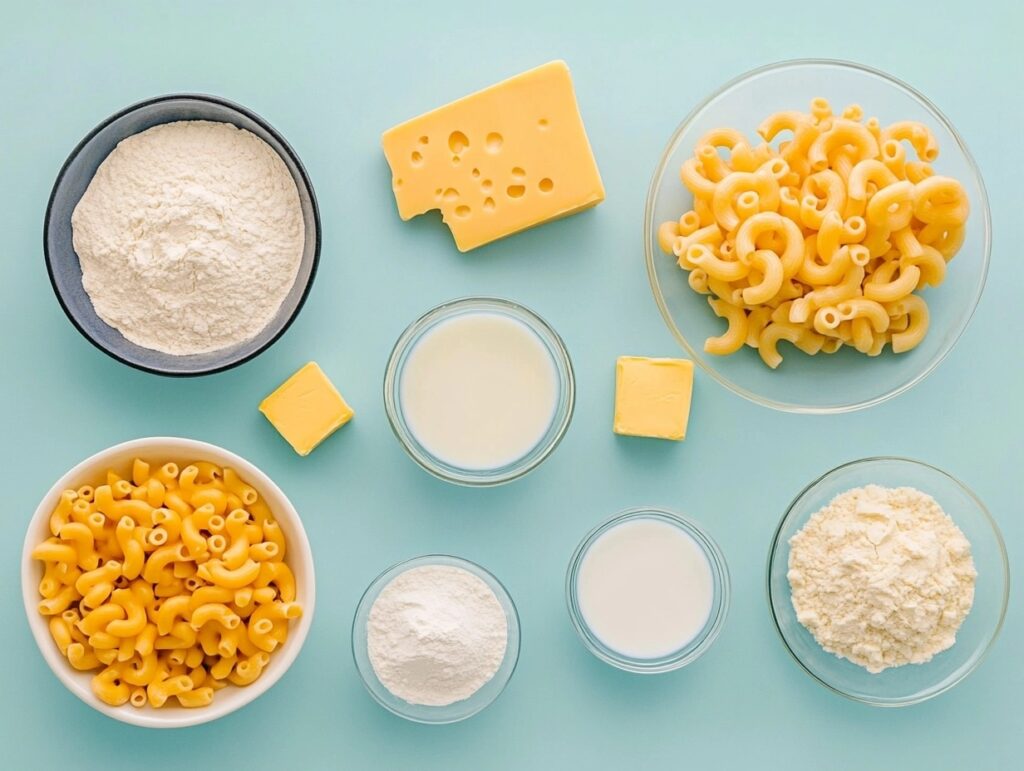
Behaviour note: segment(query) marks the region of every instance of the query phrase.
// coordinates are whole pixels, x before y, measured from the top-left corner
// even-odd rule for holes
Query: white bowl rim
[[[776,61],[751,69],[729,80],[695,105],[678,125],[667,142],[652,176],[646,197],[643,224],[643,238],[646,267],[650,286],[660,313],[671,334],[697,364],[717,382],[748,401],[780,411],[802,414],[839,414],[869,408],[904,393],[921,382],[939,366],[954,348],[968,327],[984,292],[991,259],[991,213],[988,195],[980,168],[959,132],[945,114],[924,94],[898,77],[879,69],[850,60],[808,57]],[[660,179],[665,173],[673,147],[694,119],[714,101],[737,85],[767,72],[807,66],[836,67],[858,71],[871,75],[902,89],[928,109],[950,133],[964,157],[978,186],[981,197],[978,208],[981,214],[983,231],[982,262],[980,281],[971,308],[951,341],[934,359],[916,375],[893,390],[862,401],[842,405],[812,406],[790,403],[764,397],[743,387],[721,374],[707,363],[701,353],[694,348],[678,328],[664,301],[656,271],[651,245],[651,224]]]
[[[24,606],[30,629],[41,654],[53,673],[69,691],[92,708],[118,721],[147,728],[180,728],[211,722],[246,706],[271,688],[288,670],[300,652],[311,626],[315,608],[315,574],[311,548],[300,518],[294,506],[277,484],[256,466],[233,452],[214,444],[182,437],[152,436],[125,441],[103,449],[82,460],[60,477],[43,496],[28,524],[21,558],[21,581]],[[47,621],[38,611],[39,594],[33,575],[36,565],[30,554],[38,542],[36,534],[43,519],[50,516],[51,508],[47,502],[62,490],[76,486],[85,468],[113,455],[128,452],[146,452],[155,444],[174,447],[178,451],[208,454],[233,465],[249,483],[277,494],[285,505],[275,512],[276,518],[287,520],[294,530],[294,536],[289,542],[289,554],[298,556],[308,576],[302,597],[303,614],[289,634],[287,642],[273,655],[278,665],[250,685],[240,689],[241,697],[233,702],[215,701],[209,706],[185,711],[178,715],[161,715],[159,710],[149,708],[139,709],[110,706],[100,701],[76,675],[54,644],[48,630]]]

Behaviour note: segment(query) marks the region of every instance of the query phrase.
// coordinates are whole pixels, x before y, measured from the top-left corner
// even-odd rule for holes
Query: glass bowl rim
[[[720,634],[728,615],[731,602],[731,582],[727,562],[719,545],[701,525],[686,515],[658,506],[640,506],[622,510],[601,521],[583,536],[569,560],[565,581],[565,597],[572,626],[586,649],[601,661],[624,671],[639,674],[657,674],[676,670],[693,663],[709,650]],[[714,587],[720,595],[718,610],[705,624],[702,636],[696,637],[680,649],[666,656],[648,660],[628,657],[603,644],[591,630],[584,619],[576,598],[575,581],[584,556],[597,538],[622,523],[640,519],[654,519],[679,528],[695,541],[708,561],[712,574]]]
[[[467,295],[448,300],[433,306],[408,325],[394,343],[387,362],[383,383],[384,406],[390,428],[409,457],[431,475],[446,482],[469,487],[492,487],[509,483],[526,475],[544,462],[562,441],[571,423],[575,408],[575,372],[568,349],[558,332],[540,315],[525,305],[499,296]],[[398,365],[403,356],[423,333],[446,318],[448,313],[474,305],[485,311],[492,306],[506,312],[529,328],[535,334],[552,357],[557,376],[558,388],[556,409],[545,435],[550,434],[546,441],[542,439],[524,455],[508,464],[494,469],[462,470],[441,461],[421,445],[399,417],[401,413],[399,392],[400,384]],[[565,409],[558,409],[563,402]]]
[[[988,196],[980,168],[961,135],[948,118],[928,97],[906,82],[884,71],[853,61],[829,58],[797,58],[772,62],[747,71],[729,80],[697,103],[688,113],[672,133],[654,170],[645,201],[643,240],[646,266],[650,287],[660,314],[671,334],[702,370],[727,389],[753,403],[781,411],[802,414],[839,414],[872,407],[904,393],[921,382],[939,366],[951,352],[968,327],[984,292],[991,259],[991,214]],[[665,175],[671,158],[682,135],[709,105],[734,88],[763,74],[801,67],[838,67],[874,77],[916,99],[953,137],[977,185],[981,198],[978,206],[982,228],[981,267],[978,286],[970,302],[970,309],[948,344],[913,377],[889,391],[861,401],[820,407],[786,402],[762,396],[734,382],[705,360],[703,352],[692,345],[676,324],[665,302],[658,278],[652,240],[654,212],[660,181]]]
[[[248,363],[266,351],[282,338],[296,320],[309,297],[319,269],[323,239],[321,215],[315,191],[309,174],[297,152],[280,131],[261,115],[241,104],[217,95],[198,92],[170,92],[134,102],[114,112],[93,127],[71,150],[61,166],[48,197],[43,222],[43,256],[51,288],[63,312],[74,328],[94,347],[113,359],[136,370],[171,378],[186,378],[217,374]],[[283,153],[271,146],[274,153],[294,163],[299,175],[296,185],[308,194],[313,217],[313,227],[315,238],[310,272],[295,307],[275,333],[263,344],[244,356],[228,359],[208,366],[184,370],[170,370],[130,359],[114,347],[106,345],[92,335],[79,320],[70,307],[58,285],[49,235],[50,223],[54,215],[53,207],[71,166],[102,131],[115,122],[134,113],[147,111],[163,103],[176,101],[195,102],[215,105],[253,121],[270,135],[282,147]]]
[[[819,475],[801,489],[787,507],[772,537],[768,553],[765,577],[766,597],[773,627],[788,653],[806,674],[830,691],[852,701],[880,708],[898,708],[918,704],[943,694],[959,684],[978,668],[988,656],[1003,627],[1008,607],[1011,581],[1008,554],[1000,528],[983,501],[962,481],[948,472],[926,462],[903,456],[880,455],[861,458],[842,463]],[[878,462],[905,464],[920,467],[948,479],[973,501],[984,522],[989,526],[997,544],[1002,568],[1002,601],[997,622],[982,650],[956,678],[943,686],[909,698],[889,701],[882,701],[854,695],[834,686],[812,671],[791,646],[781,628],[778,616],[775,611],[772,577],[773,567],[780,552],[780,538],[797,505],[810,490],[839,472],[849,468]]]
[[[491,572],[477,563],[462,557],[446,553],[436,552],[417,556],[396,562],[385,569],[369,582],[356,605],[352,620],[350,637],[352,656],[355,668],[365,689],[375,702],[392,714],[412,722],[428,725],[444,725],[464,721],[474,716],[492,704],[501,696],[517,669],[522,645],[521,624],[517,606],[504,584]],[[431,565],[449,565],[461,568],[483,580],[494,593],[505,612],[510,638],[515,637],[515,646],[508,646],[496,676],[510,656],[512,663],[499,686],[491,697],[464,715],[434,720],[412,714],[384,701],[372,688],[369,681],[371,677],[386,691],[386,686],[379,681],[371,663],[367,672],[361,665],[356,651],[368,647],[366,631],[359,633],[357,622],[374,589],[373,601],[394,578],[410,569]],[[445,710],[454,705],[472,700],[480,690],[459,702],[438,707],[430,705],[410,705],[413,709],[432,710]],[[493,681],[493,676],[481,689]]]

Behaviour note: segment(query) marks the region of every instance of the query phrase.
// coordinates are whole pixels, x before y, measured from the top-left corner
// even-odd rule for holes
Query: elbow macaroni
[[[757,349],[764,363],[775,369],[783,359],[776,346],[784,340],[806,353],[834,353],[846,345],[870,356],[878,356],[887,344],[898,354],[916,347],[927,333],[929,316],[926,302],[917,292],[943,282],[947,265],[963,242],[970,204],[963,186],[955,179],[936,175],[930,164],[938,157],[938,143],[925,125],[906,120],[883,127],[854,104],[836,115],[825,98],[812,99],[810,113],[783,111],[768,117],[757,130],[763,142],[752,146],[736,129],[715,129],[699,139],[693,156],[683,164],[679,178],[695,198],[692,210],[658,228],[658,244],[688,272],[690,288],[707,296],[713,312],[729,324],[725,334],[707,339],[704,351],[718,355],[731,354],[745,345]],[[783,131],[790,135],[775,148],[771,144]],[[64,521],[55,511],[53,523]],[[918,160],[906,159],[911,150]]]
[[[136,458],[125,480],[110,470],[104,484],[64,491],[49,521],[50,536],[33,550],[32,556],[43,563],[39,609],[60,652],[77,671],[96,671],[91,686],[96,696],[108,705],[202,707],[211,703],[217,690],[228,685],[245,686],[256,680],[270,661],[270,654],[286,640],[289,622],[302,614],[290,568],[283,561],[286,543],[280,527],[258,494],[233,471],[200,461],[181,468],[171,462],[156,467]],[[896,300],[891,303],[907,320],[901,332],[909,342],[920,328],[921,310]]]

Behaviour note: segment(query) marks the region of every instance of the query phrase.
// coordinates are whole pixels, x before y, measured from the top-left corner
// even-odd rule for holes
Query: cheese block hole
[[[492,212],[496,209],[496,204],[493,198],[488,197],[484,201],[483,206],[484,212]]]
[[[484,179],[481,184],[481,189],[486,193],[491,191],[493,187],[493,182],[489,179]]]
[[[521,179],[525,177],[526,173],[524,169],[520,167],[514,167],[511,171],[512,177],[516,179]]]
[[[443,193],[442,189],[439,188],[435,190],[435,197],[437,198],[441,198]]]
[[[403,185],[403,180],[400,178],[396,178],[394,181],[394,186],[395,188],[399,188]]]
[[[454,154],[458,155],[468,148],[470,144],[468,137],[463,132],[456,130],[449,135],[448,142],[449,148]]]
[[[423,161],[423,157],[421,153],[417,151],[413,151],[411,155],[411,162],[413,166],[418,166],[422,165]]]
[[[429,144],[429,137],[425,135],[420,137],[419,137],[418,141],[420,145],[425,145]]]
[[[552,191],[554,186],[553,180],[549,178],[542,178],[538,184],[539,189],[541,192],[548,193]]]
[[[474,178],[478,178],[480,175],[480,171],[478,168],[474,168],[471,173]]]
[[[485,142],[486,150],[491,153],[498,153],[503,145],[503,138],[501,134],[497,132],[491,132],[486,137]]]
[[[511,198],[520,198],[525,194],[526,190],[525,186],[521,185],[512,185],[507,188],[507,195]]]
[[[459,194],[457,190],[453,188],[449,188],[444,191],[443,196],[444,200],[451,202],[457,200],[459,196]]]
[[[538,122],[538,127],[542,130],[546,130],[549,126],[549,121],[545,118],[541,118]]]
[[[465,205],[461,205],[455,208],[455,215],[461,218],[465,218],[470,216],[471,210],[469,206]]]
[[[452,155],[452,161],[453,165],[457,165],[459,164],[461,160],[460,156],[456,155]]]

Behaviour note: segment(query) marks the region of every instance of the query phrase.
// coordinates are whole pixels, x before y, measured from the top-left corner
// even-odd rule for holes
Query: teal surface
[[[838,4],[656,3],[513,2],[491,7],[464,2],[391,4],[373,3],[21,3],[7,6],[0,25],[0,234],[0,402],[3,406],[0,633],[0,718],[5,768],[176,768],[199,762],[235,768],[1008,768],[1021,763],[1024,624],[1015,595],[1001,639],[978,671],[954,690],[921,706],[888,712],[845,701],[816,684],[790,660],[771,625],[763,586],[767,545],[783,509],[807,481],[842,461],[884,452],[928,460],[960,477],[986,501],[1003,528],[1013,565],[1024,556],[1020,485],[1022,410],[1022,139],[1021,5],[922,2]],[[673,355],[680,352],[654,307],[643,266],[641,223],[646,186],[665,141],[684,113],[719,84],[754,66],[800,56],[848,57],[891,72],[923,91],[945,111],[975,153],[991,194],[994,246],[988,288],[967,334],[940,368],[913,391],[869,411],[834,417],[803,417],[769,411],[733,396],[698,372],[688,441],[678,444],[617,438],[610,432],[614,358],[621,354]],[[302,513],[317,558],[318,612],[303,653],[279,685],[255,703],[223,720],[179,733],[138,729],[109,720],[78,701],[51,675],[31,639],[21,608],[18,561],[26,523],[44,491],[72,464],[109,444],[156,433],[182,435],[218,443],[249,458],[277,480]],[[43,265],[40,230],[49,189],[66,154],[100,119],[136,100],[171,91],[205,91],[236,100],[263,115],[289,139],[310,171],[324,218],[324,249],[317,283],[299,320],[269,352],[234,371],[201,379],[174,381],[133,371],[100,354],[71,327],[53,298]],[[579,389],[575,420],[557,452],[531,476],[498,490],[461,489],[436,481],[409,461],[387,427],[380,386],[391,345],[408,322],[438,301],[473,293],[503,294],[535,309],[560,330],[574,358]],[[379,143],[381,129],[504,77],[559,56],[571,65],[583,115],[607,188],[607,202],[585,213],[461,256],[436,216],[400,223]],[[359,594],[379,571],[396,561],[435,550],[479,561],[506,583],[522,615],[523,645],[519,668],[502,698],[463,724],[435,728],[406,723],[373,704],[357,678],[346,638]],[[566,563],[579,537],[614,511],[645,503],[676,508],[699,520],[719,541],[731,566],[734,602],[722,636],[704,659],[676,673],[645,678],[616,671],[587,654],[569,626],[562,590]],[[356,419],[307,458],[297,457],[255,410],[259,399],[310,358],[320,362],[358,412]]]

